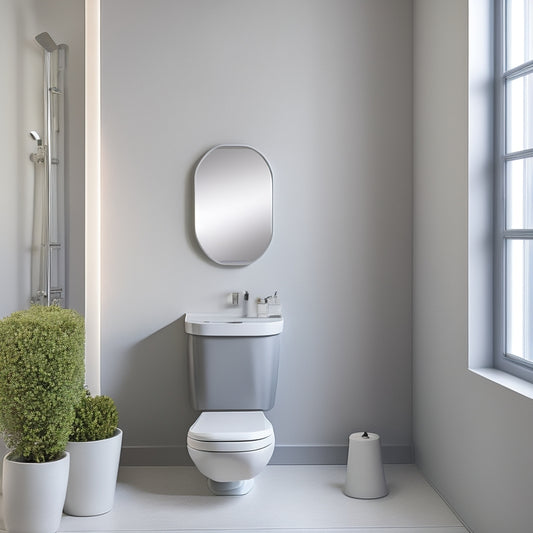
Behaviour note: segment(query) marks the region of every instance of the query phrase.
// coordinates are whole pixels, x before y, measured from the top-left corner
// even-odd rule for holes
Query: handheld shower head
[[[55,51],[58,47],[58,46],[47,32],[43,32],[36,36],[35,39],[39,45],[41,45],[46,51],[51,52]]]
[[[37,140],[37,146],[42,146],[42,140],[38,133],[36,131],[32,130],[31,132],[30,130],[30,135],[36,142]]]

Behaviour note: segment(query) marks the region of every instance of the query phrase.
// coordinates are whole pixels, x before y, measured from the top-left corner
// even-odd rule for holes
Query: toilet
[[[187,433],[187,450],[196,467],[207,479],[209,489],[216,495],[243,495],[250,491],[257,475],[261,473],[268,463],[274,450],[275,438],[273,426],[264,413],[273,407],[276,394],[281,334],[283,327],[283,318],[244,318],[221,315],[187,314],[185,318],[185,328],[188,338],[188,356],[191,403],[194,409],[202,412]]]

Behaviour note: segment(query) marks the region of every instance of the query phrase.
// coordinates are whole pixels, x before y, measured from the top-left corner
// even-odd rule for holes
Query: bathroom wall
[[[0,174],[0,247],[1,251],[0,270],[0,318],[28,306],[30,297],[30,256],[32,221],[34,171],[29,156],[36,148],[36,143],[30,138],[29,131],[34,129],[43,136],[43,80],[42,49],[33,39],[38,34],[46,30],[57,43],[66,43],[69,47],[67,60],[66,131],[66,146],[69,156],[66,163],[68,207],[68,250],[69,272],[67,281],[68,305],[82,312],[84,308],[84,40],[84,0],[1,0],[0,5],[0,67],[2,74],[0,89],[0,115],[2,119],[0,142],[2,164]]]
[[[102,142],[103,150],[102,233],[102,391],[116,398],[125,435],[124,463],[167,464],[186,462],[186,431],[196,416],[189,404],[183,315],[189,311],[225,311],[227,293],[247,289],[253,298],[280,292],[285,318],[277,402],[268,415],[275,427],[277,446],[274,462],[343,462],[350,432],[365,430],[381,433],[387,461],[411,461],[412,108],[412,5],[410,0],[272,0],[266,3],[235,0],[102,0]],[[203,256],[194,238],[192,184],[195,164],[208,149],[219,143],[245,143],[255,146],[269,159],[274,171],[274,238],[263,258],[248,267],[219,267]]]
[[[492,148],[487,142],[488,114],[491,110],[490,93],[483,109],[491,84],[479,74],[491,65],[487,57],[490,46],[483,36],[489,29],[491,0],[415,0],[414,7],[414,105],[415,109],[414,206],[414,360],[413,370],[415,458],[423,473],[475,533],[524,533],[532,530],[533,457],[530,450],[533,439],[532,401],[468,370],[468,350],[490,345],[492,332],[490,326],[483,329],[481,317],[468,315],[468,298],[476,297],[474,289],[480,287],[484,273],[468,275],[468,260],[483,254],[483,246],[491,245],[489,238],[468,249],[468,228],[482,212],[471,212],[476,203],[466,197],[470,181],[472,194],[484,195],[481,183],[490,184],[490,159]],[[481,156],[484,142],[488,158],[484,165],[472,158]],[[470,103],[468,58],[469,32],[472,54],[470,58]],[[490,287],[479,299],[489,299]]]

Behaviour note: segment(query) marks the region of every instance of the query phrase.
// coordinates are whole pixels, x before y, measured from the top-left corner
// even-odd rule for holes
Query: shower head
[[[58,47],[57,45],[51,37],[47,32],[43,32],[36,36],[35,39],[46,51],[51,52],[55,51]]]
[[[30,130],[30,135],[36,142],[37,140],[37,146],[42,146],[42,140],[39,135],[36,131],[32,130],[31,132]]]

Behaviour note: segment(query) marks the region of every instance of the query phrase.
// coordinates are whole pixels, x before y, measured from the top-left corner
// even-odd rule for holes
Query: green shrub
[[[28,462],[42,462],[57,459],[65,449],[74,416],[74,408],[84,384],[85,365],[84,356],[85,335],[83,318],[75,311],[54,306],[46,307],[36,305],[27,310],[16,312],[0,321],[0,427],[7,445],[14,453],[16,459]]]
[[[91,396],[90,391],[86,390],[75,409],[75,417],[69,440],[75,442],[80,442],[102,440],[113,436],[118,425],[118,414],[116,406],[113,400],[107,396]]]

